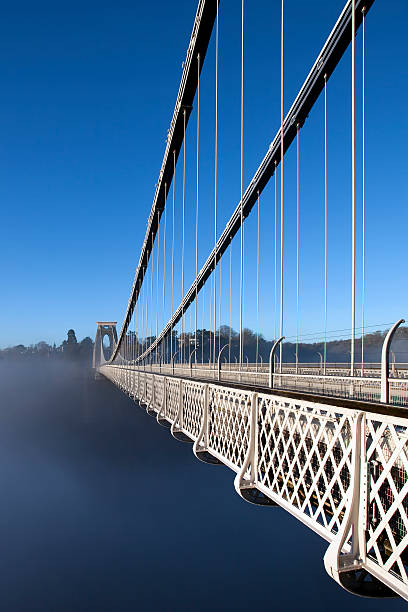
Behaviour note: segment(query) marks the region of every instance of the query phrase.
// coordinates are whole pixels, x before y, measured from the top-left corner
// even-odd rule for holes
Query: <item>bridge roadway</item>
[[[325,375],[322,367],[317,364],[299,364],[297,369],[295,364],[282,364],[282,369],[278,366],[270,381],[269,367],[264,365],[247,364],[240,370],[238,364],[232,363],[219,364],[219,368],[213,364],[191,363],[189,364],[148,364],[142,370],[160,374],[173,375],[200,380],[216,380],[231,383],[245,384],[254,387],[281,389],[312,393],[321,395],[376,402],[381,401],[381,379],[380,364],[368,364],[363,373],[355,370],[355,376],[351,377],[348,364],[327,364]],[[405,364],[398,364],[388,379],[389,393],[389,403],[401,406],[408,406],[408,370]]]
[[[176,367],[174,373],[138,369],[133,365],[102,364],[96,371],[110,380],[146,409],[161,424],[169,428],[176,439],[193,443],[193,451],[197,458],[208,463],[225,465],[235,472],[234,487],[241,497],[254,504],[282,507],[329,542],[324,562],[329,575],[350,592],[364,596],[387,597],[399,595],[408,600],[408,458],[407,454],[408,424],[405,407],[280,389],[237,381],[194,379],[191,373]],[[243,372],[234,372],[242,378]]]

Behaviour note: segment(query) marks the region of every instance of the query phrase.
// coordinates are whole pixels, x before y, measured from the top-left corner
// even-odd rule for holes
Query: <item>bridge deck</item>
[[[236,473],[234,484],[237,491],[247,501],[263,505],[279,505],[331,543],[324,561],[333,576],[340,565],[343,578],[358,570],[368,577],[362,582],[378,596],[388,593],[384,585],[408,600],[408,422],[405,409],[400,407],[265,388],[252,385],[193,379],[138,370],[133,367],[102,365],[98,371],[141,404],[145,404],[150,415],[155,415],[159,423],[170,427],[174,438],[194,442],[194,452],[198,458],[210,463],[223,463]],[[360,575],[354,585],[348,583],[348,588],[357,592],[362,580]]]
[[[364,376],[349,376],[344,369],[336,368],[335,373],[320,374],[318,368],[309,367],[299,369],[307,373],[292,372],[293,368],[286,368],[273,375],[273,389],[276,394],[279,390],[294,397],[304,397],[325,403],[329,402],[335,405],[354,407],[363,410],[366,403],[368,410],[374,410],[385,411],[389,414],[404,416],[407,412],[400,409],[408,406],[408,379],[405,375],[408,371],[400,369],[402,377],[389,378],[390,392],[390,400],[385,408],[385,404],[380,402],[381,394],[381,380],[378,376],[379,369],[372,368],[364,372]],[[270,391],[269,376],[266,368],[255,370],[255,367],[240,371],[234,368],[229,369],[229,364],[219,371],[215,368],[198,364],[190,367],[182,364],[173,365],[165,365],[150,365],[143,367],[143,371],[170,376],[175,376],[203,382],[208,381],[222,383],[231,387],[266,392]],[[122,367],[138,368],[128,363]]]

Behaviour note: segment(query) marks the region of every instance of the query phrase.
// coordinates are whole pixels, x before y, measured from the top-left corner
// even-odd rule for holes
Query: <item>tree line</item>
[[[0,360],[6,360],[19,361],[47,359],[83,362],[89,365],[92,362],[93,348],[94,343],[90,337],[86,337],[78,342],[74,329],[70,329],[67,333],[67,339],[62,342],[58,347],[55,343],[51,345],[43,341],[27,346],[21,344],[0,350]]]

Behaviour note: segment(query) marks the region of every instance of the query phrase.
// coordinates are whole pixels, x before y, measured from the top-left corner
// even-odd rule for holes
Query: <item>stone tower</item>
[[[96,368],[106,362],[112,353],[117,343],[117,335],[116,326],[117,322],[97,322],[97,329],[94,346],[93,359],[93,367]],[[104,352],[103,341],[106,336],[109,338],[110,344],[108,351],[109,355],[106,355],[106,350]]]

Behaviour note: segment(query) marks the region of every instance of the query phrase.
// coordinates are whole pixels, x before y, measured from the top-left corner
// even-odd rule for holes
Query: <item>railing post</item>
[[[171,435],[176,439],[180,441],[187,442],[192,442],[191,437],[183,431],[184,425],[184,409],[188,410],[188,405],[184,403],[184,390],[185,384],[189,384],[181,379],[179,379],[179,394],[177,412],[174,419],[170,429]]]
[[[405,319],[399,319],[390,329],[385,337],[382,349],[381,364],[381,402],[385,403],[389,403],[389,357],[390,345],[395,332],[401,324],[405,323]]]
[[[249,461],[248,466],[250,470],[250,479],[252,484],[256,485],[257,469],[257,443],[258,437],[257,433],[258,417],[258,395],[256,392],[252,394],[251,403],[251,414],[250,435],[250,439],[248,457]]]
[[[354,592],[353,574],[363,567],[366,559],[366,544],[365,540],[367,512],[367,473],[365,429],[365,412],[357,412],[353,421],[352,432],[353,439],[352,444],[352,469],[344,517],[337,535],[328,548],[324,557],[324,564],[327,572],[336,582],[348,590]],[[342,550],[351,530],[352,541],[350,553],[343,553]],[[355,579],[356,589],[358,585],[358,575]]]
[[[276,350],[280,343],[285,337],[283,335],[282,337],[275,341],[270,352],[269,361],[269,387],[273,389],[274,375],[274,358]]]
[[[206,445],[208,445],[209,436],[210,428],[209,411],[210,399],[209,386],[207,383],[205,390],[205,416],[206,414],[205,422],[205,435]]]
[[[258,440],[259,436],[258,409],[258,392],[252,392],[251,397],[250,429],[247,452],[241,468],[234,480],[234,487],[236,491],[244,500],[256,505],[267,506],[276,506],[277,504],[258,490],[257,486],[258,476]]]
[[[209,437],[209,429],[210,425],[209,420],[209,404],[210,398],[209,389],[209,385],[207,382],[204,386],[203,403],[203,409],[201,425],[199,434],[193,446],[194,455],[202,462],[216,465],[222,463],[217,459],[208,451]]]
[[[174,360],[179,351],[178,349],[173,355],[171,360],[172,366],[172,373],[174,376]]]

